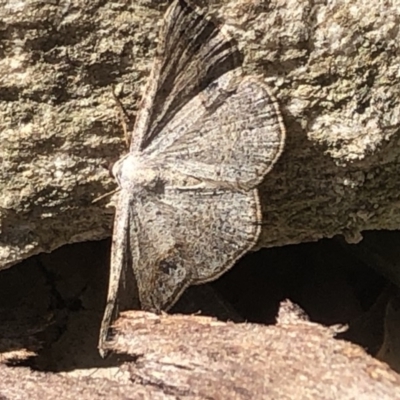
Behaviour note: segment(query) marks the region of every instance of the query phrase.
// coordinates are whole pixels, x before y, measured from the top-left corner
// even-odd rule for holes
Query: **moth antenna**
[[[112,93],[113,97],[118,109],[119,113],[119,118],[124,134],[124,136],[127,148],[129,148],[130,144],[130,138],[128,134],[128,130],[126,121],[130,119],[128,114],[121,101],[115,92],[115,86],[113,86],[112,89]]]
[[[116,193],[120,191],[120,188],[118,188],[114,190],[106,193],[98,197],[92,201],[92,204],[96,203],[103,199]]]

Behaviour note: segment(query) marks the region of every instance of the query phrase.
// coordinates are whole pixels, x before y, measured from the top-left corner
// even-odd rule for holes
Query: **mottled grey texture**
[[[395,229],[400,226],[399,191],[399,165],[400,83],[398,75],[400,32],[400,9],[398,1],[380,3],[373,0],[354,0],[346,2],[311,2],[307,0],[213,0],[205,3],[218,20],[227,24],[231,35],[239,42],[247,71],[258,74],[272,87],[281,107],[288,133],[284,154],[260,187],[263,223],[259,246],[284,245],[346,233],[350,239],[364,229]],[[115,187],[104,165],[116,160],[125,148],[111,93],[111,84],[121,84],[121,99],[134,116],[141,86],[147,79],[157,39],[158,27],[168,1],[153,0],[104,2],[99,0],[77,0],[54,2],[0,0],[1,39],[0,62],[0,193],[0,215],[1,225],[0,268],[4,268],[30,255],[55,249],[63,244],[106,237],[111,234],[113,210],[100,203],[92,205],[90,201]]]
[[[99,348],[103,346],[120,291],[125,289],[126,273],[132,270],[137,286],[141,309],[160,312],[169,309],[188,286],[214,280],[229,269],[239,257],[255,245],[261,230],[262,216],[256,187],[270,170],[282,152],[285,136],[285,131],[278,107],[265,85],[251,77],[242,77],[241,58],[235,43],[213,23],[185,0],[174,0],[165,16],[153,67],[130,140],[130,151],[113,166],[113,173],[120,187],[114,225],[109,290],[106,309],[101,330]]]

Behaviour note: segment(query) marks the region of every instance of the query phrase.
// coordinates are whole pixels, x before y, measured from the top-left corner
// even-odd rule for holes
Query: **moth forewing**
[[[129,231],[134,220],[130,216],[131,212],[128,198],[122,190],[117,194],[119,195],[114,220],[113,234],[111,250],[111,256],[108,291],[106,306],[101,325],[99,339],[98,347],[102,356],[106,355],[104,348],[110,326],[117,312],[118,295],[120,288],[123,283],[123,278],[127,268],[128,254],[131,250]],[[132,253],[135,254],[135,248]]]
[[[179,113],[183,106],[225,73],[241,66],[243,59],[241,53],[237,50],[236,42],[220,30],[215,23],[205,16],[198,13],[195,6],[189,5],[186,1],[176,0],[171,5],[164,18],[164,22],[160,32],[160,37],[146,90],[139,110],[131,144],[131,151],[146,149],[158,135],[165,134],[163,129],[175,114]]]

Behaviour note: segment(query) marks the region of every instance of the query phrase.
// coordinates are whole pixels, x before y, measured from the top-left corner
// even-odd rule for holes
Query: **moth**
[[[131,137],[129,152],[113,165],[113,174],[120,188],[114,223],[108,296],[99,339],[99,350],[103,349],[116,308],[117,301],[128,271],[134,272],[141,309],[156,312],[169,309],[188,286],[200,284],[216,279],[233,265],[237,259],[254,246],[260,234],[262,216],[257,187],[271,169],[281,154],[285,138],[285,130],[277,103],[265,85],[256,78],[242,75],[243,58],[234,41],[225,31],[186,0],[174,0],[165,15],[154,62]]]

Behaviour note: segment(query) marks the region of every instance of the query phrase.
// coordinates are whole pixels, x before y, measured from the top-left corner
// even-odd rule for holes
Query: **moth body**
[[[121,190],[127,190],[131,192],[140,191],[141,188],[146,188],[153,189],[160,180],[160,172],[158,168],[147,161],[142,156],[131,153],[117,161],[113,167],[112,172]]]

